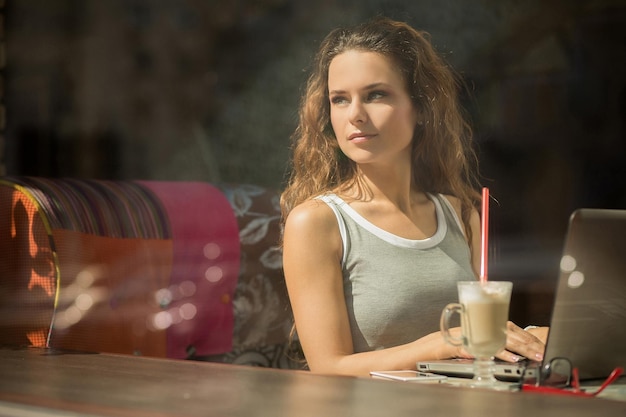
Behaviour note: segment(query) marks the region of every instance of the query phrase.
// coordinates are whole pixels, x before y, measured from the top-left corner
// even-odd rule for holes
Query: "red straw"
[[[486,282],[488,277],[487,268],[488,270],[488,235],[489,213],[489,190],[487,187],[483,187],[482,191],[481,234],[481,254],[480,277],[480,282]]]

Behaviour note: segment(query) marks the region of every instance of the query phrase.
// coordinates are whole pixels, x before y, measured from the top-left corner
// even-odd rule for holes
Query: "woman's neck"
[[[410,169],[401,169],[397,167],[389,167],[382,169],[379,167],[359,166],[357,177],[353,185],[340,192],[351,200],[366,202],[388,202],[399,208],[401,211],[410,212],[412,206],[417,198],[421,198],[424,195],[416,189],[412,183]]]

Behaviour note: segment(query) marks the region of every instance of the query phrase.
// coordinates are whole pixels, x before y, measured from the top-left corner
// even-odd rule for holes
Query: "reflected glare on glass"
[[[575,270],[577,263],[575,258],[569,255],[564,255],[561,259],[560,266],[561,270],[565,272],[571,272]]]
[[[583,285],[585,279],[583,273],[579,271],[573,271],[568,278],[567,283],[569,288],[577,288]]]

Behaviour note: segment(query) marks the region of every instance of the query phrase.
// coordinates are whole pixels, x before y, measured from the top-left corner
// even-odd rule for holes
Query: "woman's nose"
[[[350,105],[349,114],[349,121],[354,124],[363,123],[367,121],[367,114],[362,102],[358,100],[353,100]]]

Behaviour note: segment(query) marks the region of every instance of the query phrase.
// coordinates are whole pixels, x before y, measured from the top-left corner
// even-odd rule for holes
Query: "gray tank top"
[[[405,239],[381,229],[369,222],[338,196],[331,194],[318,197],[332,208],[337,218],[343,243],[342,267],[345,298],[349,317],[355,353],[386,348],[408,343],[439,329],[439,319],[445,304],[458,301],[456,282],[475,279],[471,264],[470,251],[457,215],[448,200],[443,195],[428,195],[436,207],[437,231],[433,236],[422,240]]]

